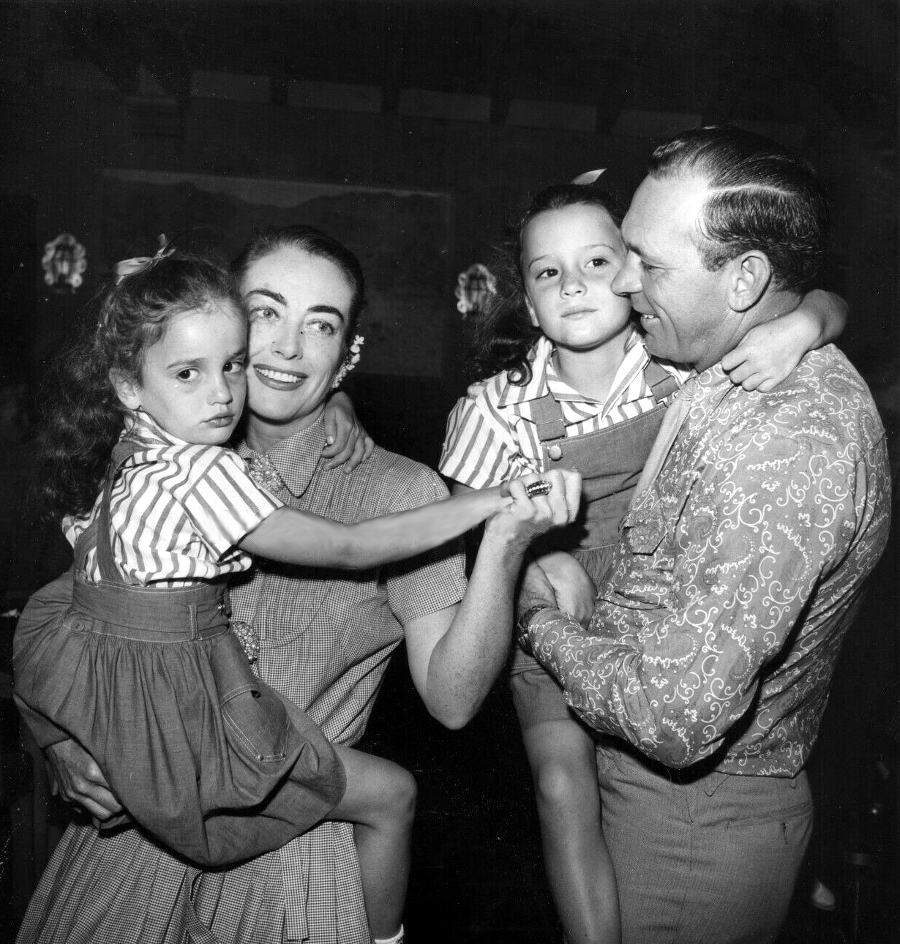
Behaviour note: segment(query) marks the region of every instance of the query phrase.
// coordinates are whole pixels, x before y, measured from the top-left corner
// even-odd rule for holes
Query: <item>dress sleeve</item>
[[[877,518],[888,505],[886,463],[883,441],[869,458],[853,450],[825,452],[813,438],[778,436],[758,437],[746,432],[731,439],[728,452],[696,471],[672,537],[648,552],[664,526],[653,486],[623,522],[623,540],[639,551],[630,557],[623,549],[587,632],[558,610],[544,610],[524,636],[538,659],[563,686],[568,703],[593,728],[622,737],[667,766],[684,767],[714,752],[733,725],[753,709],[764,669],[780,656],[799,618],[809,619],[808,605],[814,592],[850,551],[871,567],[883,548],[887,529]],[[831,594],[814,618],[824,621],[858,585],[849,583]],[[663,606],[641,594],[653,582],[672,588]]]
[[[180,499],[184,509],[197,533],[212,551],[221,558],[283,503],[251,479],[245,460],[228,449],[207,449],[192,458],[190,479]]]
[[[440,472],[446,477],[475,489],[495,486],[527,472],[537,471],[522,455],[517,439],[504,410],[498,409],[491,384],[476,384],[469,388],[467,396],[459,400],[449,417],[439,468]]]
[[[462,601],[466,588],[464,547],[461,540],[457,539],[432,550],[384,568],[384,574],[390,609],[402,625],[416,618],[435,612]],[[413,508],[446,498],[448,494],[446,487],[432,470],[420,466],[420,474],[412,481],[404,483],[404,487],[395,490],[399,498],[385,511],[396,512]]]

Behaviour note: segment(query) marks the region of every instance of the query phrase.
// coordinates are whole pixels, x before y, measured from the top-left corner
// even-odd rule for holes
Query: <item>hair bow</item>
[[[159,238],[159,250],[151,257],[136,257],[120,261],[114,265],[114,270],[117,285],[126,277],[133,275],[148,269],[163,259],[173,254],[175,250],[175,246],[167,242],[165,235],[161,234]]]
[[[572,184],[579,185],[586,185],[595,183],[600,176],[607,170],[603,168],[586,172],[579,175],[569,182]]]

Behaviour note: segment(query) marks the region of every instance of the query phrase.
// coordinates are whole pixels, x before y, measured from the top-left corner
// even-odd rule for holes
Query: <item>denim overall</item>
[[[542,450],[542,470],[561,468],[578,471],[582,477],[582,503],[577,520],[553,533],[553,547],[571,552],[598,586],[608,570],[617,541],[619,525],[626,513],[643,467],[655,440],[666,410],[665,400],[677,391],[679,385],[676,379],[652,359],[643,371],[656,405],[639,416],[585,435],[567,438],[561,405],[550,392],[533,402],[531,412]],[[511,669],[511,688],[522,728],[545,721],[572,718],[559,686],[530,655],[516,646]]]
[[[119,465],[139,447],[124,440],[114,450],[98,516],[76,543],[74,591],[71,606],[49,623],[36,594],[32,614],[25,608],[17,633],[16,694],[24,702],[80,742],[95,759],[127,812],[109,825],[134,821],[178,854],[201,866],[225,866],[276,849],[322,819],[339,800],[345,787],[344,770],[331,745],[305,714],[256,677],[230,626],[225,582],[177,589],[125,585],[114,560],[110,540],[110,493]],[[93,585],[83,577],[86,555],[96,544],[101,583]]]

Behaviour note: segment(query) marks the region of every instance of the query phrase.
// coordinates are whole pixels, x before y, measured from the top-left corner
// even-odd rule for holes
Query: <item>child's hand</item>
[[[789,376],[807,351],[813,346],[814,338],[809,326],[802,322],[783,324],[781,318],[752,327],[737,347],[722,358],[722,366],[733,382],[749,392],[757,389],[767,393]]]
[[[330,469],[344,464],[344,471],[347,475],[357,466],[371,455],[374,448],[374,442],[359,423],[350,399],[344,392],[337,392],[330,397],[326,403],[323,416],[327,444],[322,453],[324,457],[330,460],[325,466]]]
[[[569,554],[561,551],[552,551],[537,557],[537,563],[544,572],[555,593],[559,608],[567,613],[583,626],[587,626],[593,614],[596,588],[592,578],[575,558]]]
[[[813,290],[806,294],[797,308],[770,321],[751,328],[737,347],[722,358],[722,366],[733,382],[747,390],[771,391],[792,373],[806,353],[836,338],[846,325],[848,307],[840,296],[820,290]]]

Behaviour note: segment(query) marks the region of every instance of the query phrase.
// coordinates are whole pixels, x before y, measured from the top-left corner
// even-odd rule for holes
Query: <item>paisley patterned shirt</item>
[[[686,767],[706,757],[720,771],[736,774],[793,776],[802,768],[816,737],[839,649],[853,619],[863,583],[886,546],[890,521],[890,481],[884,431],[868,388],[844,356],[832,345],[807,355],[795,372],[772,393],[747,392],[731,383],[718,364],[702,373],[691,386],[691,407],[657,476],[638,497],[622,524],[614,565],[587,631],[555,609],[541,611],[523,634],[537,657],[559,680],[573,709],[594,729],[624,738],[650,757],[672,767]]]

